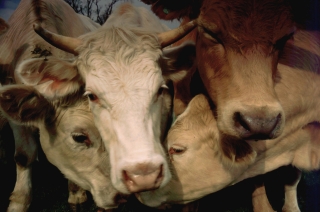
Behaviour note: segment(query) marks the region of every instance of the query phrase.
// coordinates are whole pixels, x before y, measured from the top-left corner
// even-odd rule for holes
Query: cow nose
[[[275,116],[269,116],[267,117],[256,114],[245,114],[240,112],[236,112],[234,115],[235,126],[236,132],[237,130],[239,134],[242,139],[262,140],[275,138],[280,127],[282,119],[282,117],[281,113],[280,113]]]
[[[153,164],[139,164],[135,166],[128,168],[125,170],[123,170],[123,179],[124,183],[129,191],[129,192],[133,193],[138,192],[150,190],[153,190],[159,188],[164,177],[163,174],[163,165],[157,166]]]

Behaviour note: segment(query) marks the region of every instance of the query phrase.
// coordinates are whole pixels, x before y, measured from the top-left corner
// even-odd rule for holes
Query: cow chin
[[[94,200],[96,204],[98,207],[103,209],[106,210],[114,208],[117,208],[121,203],[125,203],[127,201],[128,197],[128,195],[125,195],[120,193],[113,189],[108,189],[108,187],[104,188],[106,189],[101,188],[97,189],[93,189],[91,192]],[[109,198],[104,198],[107,196]]]

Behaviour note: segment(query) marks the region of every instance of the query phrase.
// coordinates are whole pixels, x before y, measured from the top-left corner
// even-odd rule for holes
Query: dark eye
[[[204,33],[208,35],[218,43],[222,44],[222,40],[218,37],[217,33],[215,33],[206,28],[202,27]]]
[[[164,88],[162,87],[160,87],[157,93],[158,97],[159,96],[163,93]]]
[[[74,133],[73,135],[72,133],[72,137],[75,142],[87,145],[88,146],[90,146],[91,142],[87,135],[86,135],[82,133]]]
[[[162,94],[165,89],[169,89],[166,85],[163,85],[158,89],[157,96],[163,95]]]
[[[83,95],[86,95],[90,100],[91,101],[95,101],[99,98],[94,94],[89,92],[87,92]]]
[[[185,152],[186,148],[182,147],[178,147],[174,146],[176,147],[170,147],[169,152],[169,154],[172,154],[170,155],[175,154],[181,154]]]

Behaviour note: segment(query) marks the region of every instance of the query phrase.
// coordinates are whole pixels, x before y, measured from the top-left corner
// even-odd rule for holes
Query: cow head
[[[154,192],[142,192],[137,195],[138,199],[143,203],[149,206],[155,207],[167,202],[168,203],[184,204],[202,197],[212,192],[212,190],[219,189],[227,185],[223,183],[232,180],[232,175],[224,170],[224,165],[218,158],[221,151],[219,151],[219,133],[216,121],[213,115],[207,98],[202,94],[194,97],[189,104],[187,108],[176,120],[170,129],[167,137],[165,146],[167,147],[172,167],[172,180],[163,188],[158,189]],[[220,185],[219,181],[223,182]]]
[[[83,97],[82,92],[78,92],[65,98],[57,98],[53,103],[41,95],[33,86],[17,85],[8,86],[2,87],[0,93],[0,105],[2,113],[8,118],[18,124],[37,127],[39,130],[41,146],[49,161],[54,165],[68,178],[84,189],[90,191],[97,206],[107,209],[117,207],[121,200],[121,196],[112,185],[110,175],[110,167],[108,153],[105,148],[98,130],[94,125],[92,113],[90,111],[87,98]]]
[[[199,72],[206,88],[211,98],[217,107],[217,115],[218,127],[225,135],[245,139],[263,139],[274,138],[280,135],[284,125],[285,117],[281,106],[274,91],[274,84],[277,79],[277,65],[280,53],[287,40],[291,38],[294,30],[294,24],[292,20],[291,9],[288,1],[248,1],[244,0],[230,1],[207,0],[197,1],[190,0],[186,5],[179,1],[173,4],[166,0],[155,1],[147,0],[143,1],[152,5],[152,9],[161,18],[171,20],[175,18],[181,18],[188,19],[197,17],[198,25],[196,40],[197,63]]]
[[[243,1],[233,1],[230,6],[228,2],[204,1],[201,10],[198,20],[199,22],[197,44],[198,70],[211,98],[217,106],[218,128],[227,135],[238,137],[245,139],[255,139],[259,140],[273,138],[277,137],[281,132],[283,128],[285,119],[282,108],[274,91],[274,85],[277,78],[277,65],[280,52],[284,46],[285,42],[289,39],[293,32],[294,28],[289,9],[285,2],[273,1],[261,2],[253,6]]]
[[[72,62],[54,58],[41,59],[37,58],[26,60],[17,68],[21,81],[26,84],[35,85],[40,92],[49,99],[67,95],[76,91],[81,87],[85,87],[85,95],[89,100],[89,106],[93,114],[93,118],[110,157],[111,171],[111,180],[116,189],[124,193],[153,189],[163,186],[169,181],[171,176],[160,140],[165,134],[165,129],[160,129],[170,123],[165,123],[166,118],[171,115],[171,98],[167,83],[172,80],[181,78],[185,72],[193,63],[195,49],[193,44],[189,43],[182,46],[161,51],[161,47],[165,47],[195,27],[195,23],[191,22],[181,28],[161,34],[149,33],[145,31],[134,30],[130,31],[124,28],[110,27],[105,26],[80,38],[63,37],[49,32],[38,25],[35,26],[35,31],[53,45],[67,51],[77,55],[76,60]]]

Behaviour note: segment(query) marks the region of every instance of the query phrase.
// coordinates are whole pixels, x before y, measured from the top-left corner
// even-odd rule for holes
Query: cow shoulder
[[[49,57],[45,59],[43,58],[34,58],[28,59],[21,63],[17,68],[17,77],[23,84],[35,86],[36,89],[47,98],[51,100],[66,96],[79,90],[84,83],[84,82],[79,73],[74,62],[68,61],[53,57]]]

